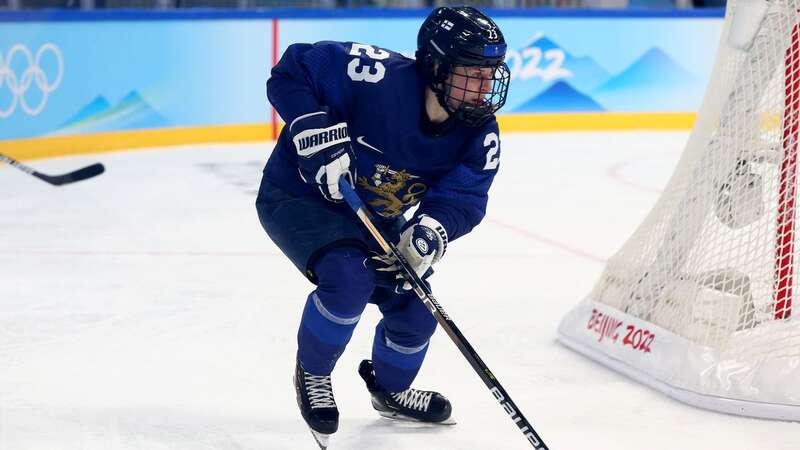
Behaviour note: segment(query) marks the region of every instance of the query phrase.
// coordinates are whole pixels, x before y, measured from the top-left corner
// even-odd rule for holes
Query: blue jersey
[[[356,191],[375,213],[389,221],[419,203],[418,214],[426,214],[441,222],[451,241],[467,233],[485,216],[489,189],[499,165],[500,145],[497,123],[493,117],[480,127],[456,126],[441,135],[425,134],[421,128],[426,82],[415,61],[392,51],[358,43],[325,41],[314,44],[294,44],[289,47],[273,70],[267,85],[269,100],[287,124],[305,114],[326,110],[334,123],[346,121],[356,157]],[[319,196],[319,191],[303,182],[299,175],[296,149],[285,126],[264,171],[265,177],[288,192],[300,196]]]

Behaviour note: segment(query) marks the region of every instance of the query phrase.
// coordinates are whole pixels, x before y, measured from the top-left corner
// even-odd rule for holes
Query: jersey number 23
[[[347,75],[354,81],[363,81],[372,83],[376,83],[383,79],[386,71],[385,67],[380,61],[390,57],[390,52],[368,45],[353,43],[349,54],[356,57],[351,60],[347,66]],[[360,56],[365,56],[373,61],[367,62],[362,60]]]

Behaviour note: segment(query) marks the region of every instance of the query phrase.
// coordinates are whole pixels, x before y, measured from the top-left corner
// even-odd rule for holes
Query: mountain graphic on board
[[[550,50],[555,48],[562,49],[560,45],[557,44],[552,40],[546,36],[540,33],[536,35],[528,41],[525,45],[525,47],[537,47],[544,51]],[[564,53],[568,53],[565,49]]]
[[[704,85],[693,75],[682,67],[660,48],[654,47],[647,51],[624,70],[591,92],[592,96],[611,110],[620,111],[638,110],[665,111],[690,111],[696,108],[697,98],[701,98]]]
[[[557,81],[545,91],[514,108],[514,112],[592,112],[605,111],[605,108],[590,97],[580,92],[574,88],[568,83],[563,81]]]
[[[693,75],[684,69],[663,51],[657,47],[653,47],[622,72],[604,83],[594,91],[598,93],[630,88],[635,86],[670,85],[691,83],[694,79]]]
[[[71,126],[96,115],[98,115],[106,111],[112,107],[110,103],[104,96],[97,96],[96,98],[82,108],[59,127],[62,128]]]
[[[112,107],[105,97],[99,96],[79,110],[75,115],[71,116],[55,134],[82,132],[93,132],[114,131],[132,129],[157,128],[166,126],[170,123],[160,114],[136,91],[131,91],[121,100]]]
[[[144,100],[138,92],[132,91],[115,106],[112,111],[118,114],[125,123],[128,128],[150,128],[161,127],[167,124],[166,119],[154,109],[149,103]]]

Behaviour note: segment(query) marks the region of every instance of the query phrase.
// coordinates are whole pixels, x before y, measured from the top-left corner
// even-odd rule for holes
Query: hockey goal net
[[[590,295],[561,321],[558,339],[568,346],[670,396],[693,405],[734,414],[775,419],[800,421],[800,314],[798,259],[795,255],[797,240],[797,148],[800,102],[800,0],[729,0],[716,62],[698,118],[680,162],[657,204],[625,245],[610,260]]]

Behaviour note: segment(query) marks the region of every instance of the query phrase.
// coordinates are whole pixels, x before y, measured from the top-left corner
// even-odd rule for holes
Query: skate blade
[[[381,416],[389,419],[420,424],[437,426],[442,425],[456,425],[457,423],[452,416],[445,420],[440,422],[425,422],[418,419],[395,412],[378,411]]]
[[[317,432],[311,428],[310,431],[315,440],[321,449],[322,450],[326,450],[329,444],[330,435]]]

